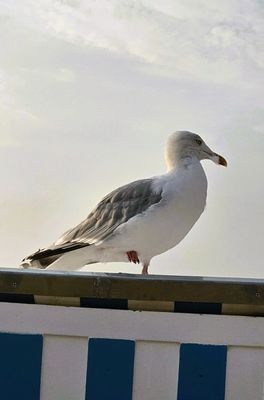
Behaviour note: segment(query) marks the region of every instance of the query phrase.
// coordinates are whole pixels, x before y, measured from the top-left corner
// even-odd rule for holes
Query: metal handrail
[[[264,305],[264,280],[260,279],[201,277],[183,276],[151,275],[145,276],[133,274],[113,273],[69,272],[45,271],[31,269],[27,270],[16,268],[0,268],[0,293],[15,294],[31,294],[41,296],[72,297],[85,297],[103,299],[129,299],[145,301],[171,301],[194,302],[212,302],[230,304],[259,305]]]

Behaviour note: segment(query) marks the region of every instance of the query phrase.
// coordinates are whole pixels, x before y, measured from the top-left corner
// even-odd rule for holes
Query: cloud
[[[82,0],[40,0],[36,2],[32,0],[27,0],[22,3],[12,0],[8,0],[5,10],[5,14],[45,34],[52,35],[81,46],[93,46],[134,58],[142,68],[150,72],[176,78],[198,79],[210,82],[235,85],[258,86],[263,80],[264,57],[263,50],[264,33],[263,8],[260,2],[251,0],[240,1],[236,0],[219,2],[215,0],[209,2],[205,1],[188,0],[184,2],[172,0],[164,2],[160,0],[154,2],[149,0],[103,0],[99,2]]]

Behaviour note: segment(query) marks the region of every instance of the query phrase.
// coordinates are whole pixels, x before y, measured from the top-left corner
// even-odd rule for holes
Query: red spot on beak
[[[211,155],[210,159],[217,164],[222,165],[226,167],[227,167],[227,162],[225,158],[220,155],[216,153],[212,153],[212,157]]]
[[[227,162],[225,158],[220,155],[218,155],[219,159],[218,164],[222,165],[226,167],[227,167]]]

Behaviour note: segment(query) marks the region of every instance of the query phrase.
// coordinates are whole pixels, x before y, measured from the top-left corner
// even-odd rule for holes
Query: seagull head
[[[176,166],[183,165],[187,165],[195,159],[200,161],[205,159],[209,159],[216,163],[220,165],[227,166],[227,162],[224,157],[212,151],[198,134],[187,131],[177,131],[170,135],[167,142],[165,150],[165,157],[167,166],[169,170]]]

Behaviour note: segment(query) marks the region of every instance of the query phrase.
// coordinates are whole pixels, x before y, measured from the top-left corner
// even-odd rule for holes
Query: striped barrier
[[[231,315],[241,315],[264,316],[264,305],[230,304],[206,302],[166,301],[151,301],[123,299],[113,299],[101,298],[83,297],[79,298],[75,297],[60,297],[50,296],[28,295],[23,295],[0,293],[0,302],[22,303],[29,304],[38,304],[55,305],[93,308],[126,310],[139,311],[157,311],[181,313],[202,314]]]
[[[263,315],[263,281],[211,281],[200,279],[172,277],[151,278],[92,275],[73,275],[36,273],[1,270],[0,278],[0,400],[178,400],[264,400],[264,317],[246,316],[250,314]],[[228,306],[232,308],[241,315],[222,315]]]
[[[177,400],[196,399],[204,399],[225,400],[226,359],[227,351],[227,346],[200,345],[196,344],[182,344],[178,352],[178,346],[167,346],[158,345],[157,349],[147,345],[140,346],[136,362],[135,356],[136,342],[131,340],[91,338],[87,343],[88,352],[85,382],[81,384],[82,393],[76,394],[75,388],[76,384],[67,393],[63,387],[68,387],[66,381],[70,371],[64,377],[60,374],[61,385],[54,381],[54,377],[49,378],[46,372],[41,373],[42,361],[43,337],[39,335],[2,334],[0,336],[1,359],[0,380],[1,384],[0,395],[2,399],[14,400],[19,398],[30,400],[61,398],[67,399],[104,400],[108,399],[123,400],[128,400],[144,398],[154,399],[165,398],[176,398],[175,388],[178,381]],[[139,373],[145,374],[144,369],[149,367],[145,362],[158,353],[160,358],[152,361],[160,363],[158,375],[145,382],[145,388]],[[175,365],[169,375],[170,380],[165,376],[166,383],[161,375],[167,372],[166,364],[170,359]],[[61,349],[56,348],[47,339],[49,349],[61,356]],[[76,366],[69,361],[65,359],[69,371]],[[45,362],[48,363],[47,359],[55,356],[46,352]],[[55,366],[57,369],[64,368],[57,362]],[[135,362],[139,370],[135,372]],[[178,374],[176,368],[179,363]],[[133,387],[133,380],[137,381]],[[57,371],[55,378],[59,377]],[[141,360],[144,367],[140,366]],[[156,384],[153,378],[157,379]]]
[[[74,273],[50,272],[35,270],[4,269],[0,270],[0,302],[6,302],[71,306],[80,307],[151,311],[234,315],[245,315],[264,316],[264,280],[254,279],[222,278],[169,276],[159,276],[151,275],[147,277],[141,275],[119,274]]]
[[[202,399],[215,400],[263,400],[264,364],[264,318],[234,316],[165,313],[157,312],[95,309],[54,306],[1,303],[0,308],[0,347],[1,351],[0,374],[0,398],[11,400],[19,399],[36,400],[162,400],[198,400]]]

